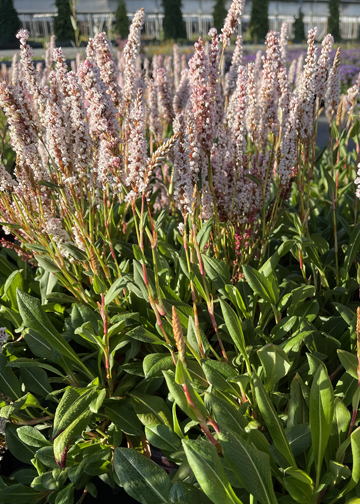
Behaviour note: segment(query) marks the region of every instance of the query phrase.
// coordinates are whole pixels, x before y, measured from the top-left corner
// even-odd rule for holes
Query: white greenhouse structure
[[[293,22],[299,11],[300,3],[303,14],[306,30],[316,25],[319,30],[318,36],[319,40],[326,34],[328,15],[328,0],[303,0],[297,1],[277,0],[269,0],[269,18],[270,28],[278,30],[284,20],[288,22],[291,37]],[[90,37],[101,31],[106,31],[111,34],[118,0],[77,0],[76,13],[82,37]],[[53,19],[57,15],[54,1],[44,0],[14,0],[14,4],[22,23],[23,27],[29,29],[33,37],[49,38],[53,31]],[[182,0],[182,11],[186,26],[188,39],[192,39],[207,33],[212,23],[213,0]],[[160,0],[126,0],[127,11],[130,19],[139,8],[145,7],[146,18],[143,36],[150,39],[161,39],[163,14]],[[359,37],[360,14],[360,0],[341,0],[340,18],[341,26],[341,34],[344,39],[355,39]],[[245,31],[250,19],[251,0],[247,0],[241,29]]]

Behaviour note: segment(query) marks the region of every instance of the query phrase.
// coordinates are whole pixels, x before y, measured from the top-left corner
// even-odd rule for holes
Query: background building
[[[79,0],[76,9],[80,33],[85,37],[90,37],[100,31],[111,31],[114,15],[117,5],[117,0]],[[54,3],[47,0],[13,0],[23,26],[31,32],[32,37],[43,37],[48,38],[53,32],[53,21],[56,11]],[[207,33],[212,24],[213,0],[182,0],[183,16],[186,23],[187,35],[190,40]],[[144,29],[144,36],[153,39],[160,39],[162,28],[162,13],[161,0],[126,0],[128,14],[130,18],[141,7],[145,7],[146,17]],[[319,40],[327,33],[328,1],[324,0],[302,0],[302,8],[306,30],[314,26],[319,28]],[[285,19],[289,24],[289,33],[291,38],[293,23],[299,9],[299,1],[277,0],[271,0],[269,4],[269,23],[270,29],[278,30]],[[360,15],[360,0],[342,0],[340,14],[341,34],[343,39],[355,39],[359,37]],[[246,2],[242,31],[245,31],[250,19],[251,1]]]

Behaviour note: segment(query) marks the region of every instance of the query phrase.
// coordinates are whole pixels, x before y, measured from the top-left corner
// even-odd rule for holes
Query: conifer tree
[[[124,0],[119,0],[117,9],[115,15],[115,29],[116,33],[120,35],[123,40],[127,38],[128,36],[129,31],[130,21],[127,15],[127,13],[126,4]]]
[[[72,14],[69,2],[69,0],[55,0],[55,4],[57,9],[57,15],[54,19],[54,33],[58,40],[62,41],[73,40],[74,38],[74,31],[70,19]]]
[[[164,35],[165,39],[187,39],[185,22],[184,22],[181,9],[181,0],[162,0],[162,4],[164,12],[163,25]]]
[[[250,23],[249,27],[251,36],[255,43],[260,42],[262,43],[265,38],[267,34],[269,29],[268,14],[268,8],[269,0],[252,0],[252,6],[250,19]]]
[[[224,19],[226,18],[227,14],[227,10],[225,4],[225,0],[216,0],[213,11],[213,26],[217,29],[218,33],[221,33],[221,28],[223,27]]]
[[[340,0],[329,0],[329,10],[328,27],[328,31],[334,38],[335,42],[339,42],[341,38],[340,31]]]
[[[304,42],[305,38],[305,27],[303,19],[305,17],[300,9],[298,16],[295,18],[294,27],[294,42],[299,43],[300,43]]]
[[[21,25],[18,15],[13,3],[13,0],[0,0],[0,43],[7,43],[16,41],[16,32],[20,29]]]

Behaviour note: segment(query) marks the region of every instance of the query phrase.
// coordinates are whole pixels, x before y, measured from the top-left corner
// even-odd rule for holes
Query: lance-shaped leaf
[[[143,434],[142,427],[141,423],[135,414],[132,409],[128,408],[124,403],[120,403],[117,401],[109,402],[109,400],[106,404],[106,413],[110,420],[116,425],[118,429],[122,431],[126,434],[134,436],[142,436]]]
[[[51,442],[47,440],[41,432],[35,428],[30,426],[23,426],[18,428],[17,433],[20,440],[26,444],[31,446],[38,447],[51,446]]]
[[[40,334],[49,344],[63,356],[71,360],[91,378],[93,378],[91,373],[79,358],[76,353],[65,339],[57,331],[43,310],[39,300],[18,289],[17,292],[17,297],[20,314],[23,320],[24,325]]]
[[[256,398],[259,409],[275,445],[278,451],[283,455],[290,466],[296,466],[295,458],[292,452],[283,427],[276,411],[264,387],[256,373],[254,371],[253,375]]]
[[[169,477],[163,469],[134,449],[124,448],[115,448],[113,463],[115,472],[121,484],[127,493],[137,501],[143,504],[155,504],[168,503],[171,484]]]
[[[263,275],[253,268],[247,265],[243,265],[243,272],[248,283],[256,295],[257,294],[263,300],[268,302],[273,305],[276,305],[277,301],[277,297],[278,291],[275,292],[271,281]]]
[[[358,361],[357,356],[346,351],[339,349],[337,351],[339,359],[341,363],[344,367],[347,373],[351,376],[356,379],[358,379],[357,371]]]
[[[312,479],[303,471],[299,469],[295,468],[289,468],[286,472],[289,476],[284,479],[284,485],[287,490],[291,496],[297,503],[302,504],[313,504],[314,500],[313,498],[314,488]]]
[[[271,344],[267,344],[258,351],[258,355],[264,368],[267,380],[267,389],[270,390],[273,386],[277,384],[279,380],[285,376],[288,372],[291,366],[291,364],[285,352],[279,347],[275,345]]]
[[[312,442],[316,472],[316,488],[320,482],[321,472],[325,450],[329,440],[334,412],[334,395],[333,388],[325,367],[321,362],[315,373],[310,393],[310,404],[309,413]]]
[[[65,467],[66,448],[71,439],[78,435],[88,424],[92,416],[92,412],[89,408],[90,404],[98,395],[97,391],[95,387],[91,387],[81,394],[72,388],[68,388],[65,393],[59,404],[55,414],[53,434],[54,438],[54,455],[60,467]]]
[[[199,440],[183,440],[182,442],[187,460],[201,488],[214,504],[242,504],[234,492],[226,476],[216,449],[210,442]]]
[[[225,459],[239,480],[247,491],[263,504],[278,504],[273,488],[270,465],[270,456],[256,448],[240,436],[234,434],[226,429],[222,429],[219,434],[219,438]]]
[[[28,486],[21,484],[17,484],[13,485],[7,486],[1,488],[1,504],[13,504],[17,503],[26,504],[34,503],[40,501],[41,493],[37,492]]]
[[[222,311],[227,329],[235,345],[247,363],[248,361],[248,356],[246,350],[246,345],[244,336],[241,324],[234,310],[230,306],[229,304],[220,299],[220,302]]]
[[[348,274],[355,258],[358,251],[360,247],[360,222],[354,228],[349,239],[344,261],[344,267],[347,274]]]
[[[4,394],[8,396],[12,399],[19,399],[21,396],[21,390],[19,381],[14,373],[11,369],[7,367],[8,362],[5,356],[0,352],[0,391]]]
[[[338,499],[345,495],[352,490],[353,490],[360,480],[360,426],[350,435],[351,443],[351,447],[353,459],[353,464],[351,476],[351,480],[347,484],[338,497]]]

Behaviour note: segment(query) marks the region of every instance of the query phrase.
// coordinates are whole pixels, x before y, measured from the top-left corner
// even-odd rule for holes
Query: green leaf
[[[55,500],[55,504],[72,504],[74,499],[74,487],[73,483],[71,483],[57,493]]]
[[[13,484],[15,485],[8,486],[1,489],[1,504],[28,504],[37,502],[39,499],[39,493],[25,485],[21,484]]]
[[[360,222],[354,228],[352,232],[348,241],[348,246],[346,250],[344,261],[344,268],[347,275],[348,275],[357,253],[360,248]]]
[[[243,265],[243,272],[248,283],[256,295],[273,305],[276,305],[277,301],[277,296],[274,291],[272,283],[270,280],[253,268],[247,265]]]
[[[24,338],[26,343],[34,355],[41,358],[46,359],[49,361],[55,361],[58,355],[53,348],[50,343],[40,336],[37,332],[30,329],[27,329],[24,333]]]
[[[316,472],[316,487],[319,485],[323,461],[324,454],[329,440],[334,411],[334,394],[331,382],[328,376],[325,366],[321,362],[314,376],[310,394],[310,407],[309,409],[310,425]]]
[[[169,354],[154,353],[156,354],[150,354],[146,355],[143,361],[143,367],[145,378],[162,377],[162,370],[170,370],[168,369],[174,370],[175,368],[172,358]]]
[[[270,465],[270,456],[254,447],[240,436],[234,434],[227,430],[222,428],[218,435],[225,459],[239,480],[247,491],[263,504],[277,504],[277,500],[273,488]]]
[[[291,364],[285,352],[279,347],[275,345],[271,344],[267,344],[258,351],[258,355],[262,364],[264,368],[267,380],[267,389],[270,390],[273,386],[277,384],[279,380],[285,376],[288,372],[291,366]]]
[[[8,422],[5,429],[5,438],[7,446],[12,455],[22,462],[29,464],[31,460],[34,456],[35,450],[27,445],[22,441],[19,438],[17,434],[17,426]]]
[[[188,504],[192,503],[199,504],[211,504],[211,502],[202,491],[194,486],[194,485],[177,480],[171,487],[170,496],[170,502],[175,504],[181,503]]]
[[[171,412],[162,398],[158,396],[153,396],[145,394],[141,394],[134,391],[131,394],[134,410],[143,425],[160,424],[164,424],[171,428],[172,417]]]
[[[291,450],[295,457],[305,452],[311,445],[311,435],[310,428],[308,423],[304,423],[302,424],[298,424],[286,429],[285,431],[287,439],[288,439]]]
[[[37,394],[41,396],[45,396],[53,391],[52,387],[49,382],[48,376],[44,370],[39,367],[21,367],[20,370],[21,377],[25,385],[26,389]]]
[[[16,376],[12,369],[7,367],[7,360],[4,354],[0,353],[0,391],[4,394],[8,396],[13,399],[19,399],[21,396],[21,390],[19,381]]]
[[[160,345],[164,345],[165,342],[161,340],[154,334],[149,331],[142,326],[138,326],[127,333],[128,337],[131,338],[141,341],[145,343],[148,343]]]
[[[137,417],[132,410],[127,407],[124,404],[113,401],[114,404],[109,405],[106,402],[106,413],[111,421],[123,432],[128,435],[137,436],[142,436],[143,434],[142,425]]]
[[[68,387],[63,396],[59,404],[55,413],[53,432],[53,437],[57,436],[59,432],[64,430],[76,420],[80,414],[87,410],[91,402],[98,397],[98,390],[94,387],[90,387],[84,390],[78,390]]]
[[[60,427],[63,417],[74,403],[75,401],[79,399],[80,395],[78,391],[73,387],[68,386],[66,389],[57,407],[53,423],[53,436],[57,434],[61,429]]]
[[[93,287],[95,294],[101,294],[105,293],[107,289],[106,285],[103,281],[99,276],[95,274],[93,278]]]
[[[14,310],[18,311],[18,305],[17,301],[16,292],[17,288],[23,289],[23,285],[22,270],[17,270],[13,272],[7,279],[4,288],[4,293],[11,302],[11,306]]]
[[[169,477],[164,470],[159,467],[153,462],[133,449],[125,448],[115,448],[113,464],[115,472],[122,486],[128,494],[142,504],[151,504],[168,503],[171,484]]]
[[[210,442],[201,440],[182,440],[183,446],[187,460],[201,488],[214,504],[242,504],[234,492],[226,476],[216,449]]]
[[[211,218],[205,223],[197,234],[197,235],[196,239],[199,246],[200,251],[202,251],[207,243],[208,242],[213,225],[213,219]]]
[[[27,445],[37,447],[52,446],[51,442],[47,440],[41,432],[35,428],[30,426],[23,426],[18,428],[17,433],[19,439]]]
[[[242,434],[248,423],[247,421],[236,406],[210,392],[205,392],[205,402],[206,406],[210,409],[211,413],[220,427],[220,429],[224,427],[240,435]]]
[[[46,271],[52,273],[58,273],[61,271],[60,270],[56,264],[50,258],[46,256],[34,255],[35,260],[37,261],[38,265]]]
[[[234,394],[240,396],[240,391],[230,383],[226,380],[233,378],[237,376],[237,372],[229,365],[224,362],[217,361],[208,359],[207,360],[203,359],[202,362],[202,366],[207,379],[214,387],[225,392],[229,392]]]
[[[88,261],[89,259],[86,253],[74,245],[70,243],[66,244],[67,243],[63,243],[62,246],[70,255],[79,261],[84,262]]]
[[[257,403],[261,414],[264,419],[266,425],[273,440],[274,444],[277,449],[284,457],[290,466],[296,466],[296,462],[288,441],[283,427],[276,411],[263,385],[254,371],[253,375],[254,385]]]
[[[303,471],[299,469],[295,468],[290,468],[285,472],[290,475],[284,478],[283,482],[286,489],[294,500],[300,504],[313,504],[314,500],[313,496],[314,490],[313,482],[311,478]]]
[[[349,492],[354,489],[360,480],[360,426],[350,435],[351,443],[351,447],[353,459],[353,465],[352,469],[351,480],[347,484],[338,497],[338,499],[345,495]]]
[[[167,371],[162,371],[166,381],[166,383],[170,393],[181,410],[184,411],[189,418],[194,421],[198,421],[197,417],[192,409],[189,405],[184,392],[182,386],[175,382],[174,375]]]
[[[54,443],[54,456],[57,463],[60,468],[65,468],[66,460],[66,452],[68,445],[73,438],[77,436],[86,428],[89,423],[92,416],[92,412],[87,409],[86,410],[78,414],[77,418],[69,425],[55,438]]]
[[[343,366],[348,374],[357,380],[358,378],[357,371],[358,361],[357,356],[346,351],[338,348],[337,353],[340,361]]]
[[[107,305],[113,301],[121,292],[126,286],[128,282],[129,281],[127,277],[120,277],[112,284],[107,293],[105,296],[105,305]]]
[[[81,433],[83,429],[87,426],[93,414],[89,407],[90,403],[97,397],[97,391],[95,387],[90,387],[81,395],[76,391],[68,388],[59,404],[55,414],[53,434],[54,438],[54,455],[59,467],[64,468],[65,466],[66,448],[69,442],[75,437]]]
[[[267,278],[272,274],[279,262],[281,258],[288,253],[295,244],[295,240],[288,240],[283,242],[273,254],[262,266],[258,271]]]
[[[93,375],[87,368],[79,358],[76,353],[69,344],[57,331],[41,308],[41,304],[39,300],[22,291],[17,290],[17,295],[19,310],[25,326],[35,331],[51,345],[56,350],[63,356],[69,359],[76,364],[92,379]]]
[[[53,469],[58,468],[58,466],[55,460],[53,448],[54,447],[51,446],[47,447],[43,447],[36,451],[36,458],[38,458],[42,464]]]
[[[235,345],[247,363],[248,361],[248,356],[246,350],[246,344],[241,324],[234,310],[230,307],[231,306],[220,298],[220,302],[222,311],[227,329]]]
[[[225,293],[225,285],[230,283],[230,275],[228,265],[224,262],[210,257],[202,253],[202,258],[205,270],[206,273],[213,284],[216,290],[220,292]]]
[[[150,444],[160,449],[165,452],[173,452],[180,448],[181,443],[179,438],[174,432],[174,431],[164,424],[150,424],[145,427],[145,435]]]

